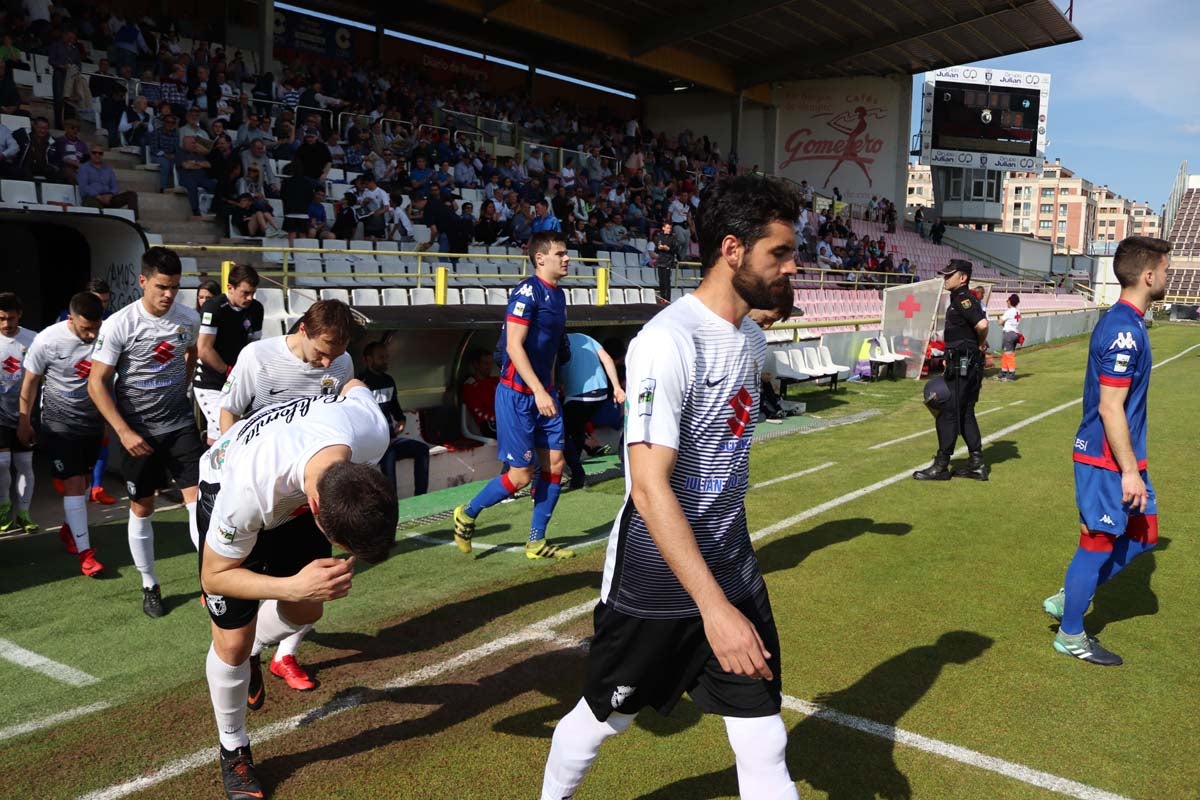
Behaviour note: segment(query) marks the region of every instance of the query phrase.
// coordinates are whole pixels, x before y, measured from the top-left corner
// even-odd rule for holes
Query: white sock
[[[0,453],[0,505],[7,504],[11,501],[10,495],[11,487],[11,474],[12,452],[7,450]],[[0,523],[6,522],[9,520],[0,520]]]
[[[626,730],[636,715],[612,713],[605,722],[598,721],[586,701],[582,698],[574,709],[559,722],[554,731],[551,750],[545,768],[541,800],[562,800],[573,797],[598,753],[600,746],[606,738]]]
[[[71,531],[78,551],[82,553],[91,547],[88,527],[87,498],[83,495],[64,496],[62,500],[65,520]]]
[[[13,454],[13,460],[15,464],[17,473],[17,486],[18,498],[17,507],[18,511],[28,511],[30,507],[34,489],[33,452],[19,452]]]
[[[248,661],[236,666],[231,666],[222,661],[215,651],[215,646],[210,645],[206,666],[206,674],[221,746],[230,751],[250,744],[246,729],[247,695],[250,678],[250,666]]]
[[[189,534],[194,548],[198,553],[199,549],[199,535],[196,516],[196,502],[192,502],[184,504],[188,514]]]
[[[292,623],[280,614],[277,600],[266,600],[260,606],[258,613],[255,640],[252,650],[252,655],[258,655],[263,648],[276,644],[295,634],[308,626]]]
[[[798,800],[799,794],[787,768],[785,757],[787,741],[787,730],[780,715],[776,714],[768,717],[748,718],[724,717],[728,738],[735,755],[740,797],[744,799],[765,800]]]
[[[288,655],[295,656],[299,646],[313,628],[311,624],[302,625],[295,633],[280,641],[273,660],[277,661]]]
[[[131,511],[129,515],[128,526],[128,537],[130,550],[135,566],[141,575],[143,588],[150,588],[158,584],[154,566],[154,547],[152,517],[140,518]]]

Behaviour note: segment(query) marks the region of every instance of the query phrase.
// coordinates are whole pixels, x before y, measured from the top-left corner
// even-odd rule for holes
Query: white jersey
[[[18,422],[20,392],[24,377],[24,363],[27,352],[35,337],[35,332],[19,327],[14,337],[0,335],[0,426],[16,429]]]
[[[249,343],[239,354],[238,359],[223,388],[220,407],[239,417],[244,417],[260,409],[293,399],[318,395],[336,395],[345,383],[354,378],[352,358],[346,352],[336,358],[328,368],[315,367],[296,357],[288,348],[286,335]]]
[[[370,390],[357,386],[345,395],[300,398],[266,408],[233,425],[200,459],[200,481],[220,486],[205,541],[220,556],[243,560],[255,545],[259,531],[281,526],[308,502],[303,481],[306,465],[319,450],[336,445],[349,445],[353,464],[377,464],[390,443],[390,429]]]
[[[1008,333],[1017,333],[1019,330],[1020,314],[1017,308],[1013,307],[1009,307],[1003,313],[1001,318],[1003,325],[1003,332]]]
[[[117,373],[114,393],[118,410],[125,422],[140,435],[154,436],[195,426],[194,412],[187,391],[190,380],[186,360],[187,351],[195,346],[198,336],[199,316],[196,311],[178,302],[173,303],[166,313],[158,317],[149,314],[140,298],[118,310],[103,322],[93,353],[93,361],[113,366]]]
[[[88,436],[102,433],[104,429],[103,418],[88,394],[88,378],[91,371],[94,342],[84,343],[71,329],[68,321],[62,321],[46,328],[34,338],[25,359],[25,370],[42,377],[42,406],[41,423],[43,428],[58,433]]]
[[[759,407],[760,372],[768,352],[764,333],[748,316],[737,329],[691,295],[684,296],[648,322],[630,345],[627,358],[627,384],[630,403],[626,420],[625,444],[649,443],[670,448],[678,453],[670,481],[706,563],[730,602],[737,603],[764,586],[747,529],[744,500],[749,474],[749,450]],[[631,479],[626,467],[626,500],[610,534],[600,599],[617,611],[641,618],[681,618],[699,615],[698,609],[663,558],[630,497]]]

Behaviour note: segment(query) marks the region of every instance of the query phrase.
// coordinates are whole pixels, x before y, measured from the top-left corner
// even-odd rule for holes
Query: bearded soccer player
[[[228,431],[239,419],[268,406],[303,397],[336,395],[354,376],[352,359],[346,351],[356,324],[349,306],[335,299],[315,303],[301,316],[296,333],[250,343],[243,348],[220,394],[220,432]],[[312,628],[311,624],[302,626],[280,643],[270,664],[270,672],[296,691],[310,691],[318,685],[296,660],[297,649]],[[252,674],[247,702],[252,709],[260,708],[265,698],[260,657],[264,642],[255,642],[250,661]]]
[[[324,603],[348,595],[356,559],[375,564],[385,559],[394,540],[398,513],[395,492],[375,466],[389,445],[391,431],[370,390],[360,381],[349,381],[340,394],[300,398],[264,408],[229,428],[203,456],[199,521],[202,538],[199,562],[202,588],[212,624],[213,642],[208,655],[206,673],[218,730],[223,783],[229,800],[249,800],[265,796],[257,780],[246,728],[247,696],[251,678],[250,653],[256,642],[275,643],[321,618]],[[331,558],[333,543],[352,554],[347,560]]]
[[[667,715],[686,691],[701,711],[722,716],[735,757],[741,797],[750,800],[798,798],[785,761],[787,734],[781,715],[780,648],[767,591],[747,530],[745,506],[750,445],[759,406],[759,376],[767,354],[766,338],[747,312],[790,304],[799,197],[777,181],[750,174],[723,180],[705,194],[696,219],[705,278],[696,291],[673,303],[647,323],[631,345],[626,358],[630,405],[626,425],[626,500],[611,533],[581,701],[556,727],[544,776],[541,800],[572,798],[606,737],[625,731],[641,709],[650,706]]]
[[[46,328],[34,338],[25,359],[25,376],[21,391],[18,436],[24,445],[32,447],[36,439],[50,463],[55,486],[63,497],[64,524],[59,535],[70,552],[78,555],[82,575],[96,577],[104,570],[90,543],[87,508],[88,480],[104,434],[104,420],[87,393],[94,344],[102,323],[103,306],[99,297],[91,292],[81,292],[71,298],[66,320]],[[40,388],[42,392],[41,431],[36,433],[32,423]]]
[[[532,235],[528,249],[536,274],[520,282],[511,292],[502,336],[504,357],[495,397],[495,405],[498,458],[508,466],[508,471],[490,480],[469,503],[458,506],[453,512],[454,540],[463,554],[471,552],[476,519],[482,511],[517,493],[533,480],[535,468],[541,471],[533,493],[534,504],[530,533],[525,550],[528,559],[563,559],[573,557],[574,551],[546,542],[546,533],[561,490],[565,441],[563,419],[556,396],[554,376],[566,325],[566,296],[559,284],[570,268],[566,242],[560,232],[546,231]]]
[[[143,612],[154,619],[166,614],[154,565],[154,535],[152,523],[156,492],[167,487],[171,478],[180,487],[187,510],[192,543],[198,545],[195,517],[198,476],[198,460],[203,451],[188,390],[199,325],[198,312],[174,301],[179,293],[182,268],[176,252],[162,247],[152,247],[143,254],[139,284],[143,296],[117,311],[104,321],[96,341],[87,388],[92,401],[117,435],[126,454],[121,467],[130,499],[128,534],[131,555],[143,582]],[[115,375],[115,389],[109,393]]]
[[[0,534],[36,532],[40,527],[30,518],[29,510],[34,488],[33,455],[31,446],[24,444],[17,435],[20,395],[24,378],[24,363],[27,352],[35,337],[34,331],[21,327],[22,303],[16,294],[4,291],[0,296]],[[11,468],[14,464],[17,472],[17,508],[14,516],[11,499]]]
[[[1084,386],[1083,417],[1074,440],[1073,452],[1076,498],[1080,521],[1079,545],[1067,570],[1062,590],[1043,601],[1043,609],[1061,623],[1053,643],[1056,651],[1099,666],[1122,665],[1121,657],[1105,648],[1084,631],[1084,615],[1098,587],[1115,577],[1135,558],[1154,547],[1158,538],[1157,499],[1147,471],[1147,396],[1153,356],[1143,318],[1151,303],[1165,297],[1171,243],[1151,237],[1130,237],[1119,243],[1112,268],[1121,286],[1120,300],[1105,313],[1092,332]]]

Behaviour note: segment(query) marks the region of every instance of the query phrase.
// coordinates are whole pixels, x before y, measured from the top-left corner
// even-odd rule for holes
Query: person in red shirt
[[[495,403],[495,391],[500,379],[492,374],[493,360],[490,354],[478,348],[469,352],[466,358],[466,364],[471,373],[463,383],[461,389],[462,400],[483,436],[495,438],[496,434]]]

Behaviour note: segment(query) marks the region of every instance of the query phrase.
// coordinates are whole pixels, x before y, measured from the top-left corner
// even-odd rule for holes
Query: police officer
[[[975,407],[981,386],[988,328],[986,314],[980,301],[967,287],[973,266],[969,260],[954,259],[940,272],[950,296],[945,322],[944,340],[946,345],[945,375],[949,396],[936,420],[939,447],[932,466],[913,473],[916,480],[949,480],[953,476],[987,481],[989,472],[983,460],[981,436],[975,414]],[[951,472],[949,468],[950,460],[960,433],[968,448],[969,460],[965,466]]]

